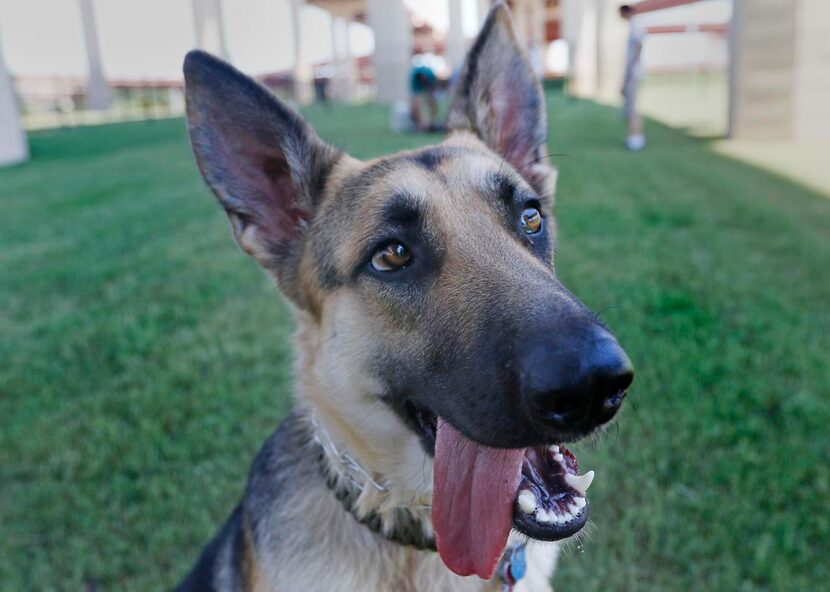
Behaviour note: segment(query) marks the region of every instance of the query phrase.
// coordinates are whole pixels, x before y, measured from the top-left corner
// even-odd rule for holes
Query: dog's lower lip
[[[578,476],[578,464],[573,454],[565,446],[555,445],[548,447],[527,448],[513,515],[513,528],[534,539],[553,541],[564,539],[578,532],[587,522],[589,511],[585,494],[593,479],[593,470]]]

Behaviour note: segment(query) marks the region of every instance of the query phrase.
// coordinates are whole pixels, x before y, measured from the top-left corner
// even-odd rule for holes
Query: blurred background
[[[224,220],[192,163],[185,130],[181,64],[186,51],[196,46],[223,57],[302,110],[324,138],[363,159],[439,141],[457,73],[490,4],[483,0],[0,0],[0,184],[0,590],[141,590],[169,587],[180,578],[240,496],[248,466],[260,444],[291,406],[291,317],[262,273],[235,250]],[[830,3],[820,0],[642,0],[632,3],[644,35],[642,60],[645,76],[638,101],[649,145],[639,154],[624,151],[625,125],[619,110],[629,29],[615,0],[511,0],[516,33],[546,91],[553,160],[559,168],[557,269],[564,281],[612,327],[635,362],[639,376],[620,421],[602,440],[581,445],[580,460],[597,471],[590,532],[568,546],[555,580],[559,590],[805,590],[830,582],[830,434]]]
[[[179,59],[188,48],[200,47],[225,58],[262,81],[276,93],[304,105],[317,101],[397,103],[398,120],[407,110],[412,67],[426,66],[437,76],[436,94],[447,90],[488,7],[489,0],[248,0],[223,3],[219,0],[149,0],[140,3],[57,0],[2,0],[0,7],[0,50],[5,51],[0,102],[0,163],[26,159],[25,130],[176,116],[184,111]],[[824,169],[818,161],[830,138],[830,83],[827,62],[827,8],[817,0],[742,2],[736,0],[660,1],[639,1],[638,18],[648,37],[641,57],[648,78],[638,100],[644,114],[700,135],[735,139],[719,147],[728,154],[799,176],[813,185],[828,186]],[[609,0],[518,0],[512,2],[518,34],[541,78],[573,95],[612,103],[618,99],[623,70],[628,24],[617,16],[620,2]],[[741,140],[777,142],[774,158],[768,158],[758,146]]]

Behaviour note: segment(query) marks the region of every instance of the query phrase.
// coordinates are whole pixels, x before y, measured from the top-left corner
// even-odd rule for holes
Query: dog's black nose
[[[520,360],[520,379],[524,398],[535,418],[556,431],[569,434],[584,433],[610,420],[619,409],[634,375],[631,362],[615,338],[602,327],[592,326],[580,336],[564,334],[555,338],[533,340]]]

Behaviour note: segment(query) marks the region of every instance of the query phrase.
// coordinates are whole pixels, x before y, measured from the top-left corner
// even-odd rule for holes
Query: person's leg
[[[427,96],[427,100],[429,115],[429,120],[427,123],[428,128],[433,132],[437,123],[438,113],[438,103],[435,91],[430,91]]]
[[[423,112],[421,94],[416,93],[411,96],[411,116],[415,131],[421,131],[423,124]]]
[[[628,136],[642,135],[642,121],[640,116],[635,108],[628,118]]]
[[[640,80],[633,79],[627,84],[623,94],[624,98],[624,110],[627,123],[627,136],[625,144],[628,149],[634,151],[642,150],[645,146],[645,139],[642,128],[642,119],[636,108],[636,103]]]

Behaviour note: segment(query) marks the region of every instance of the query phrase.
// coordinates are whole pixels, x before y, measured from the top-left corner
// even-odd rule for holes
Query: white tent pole
[[[5,166],[28,160],[29,152],[25,134],[20,121],[17,98],[13,85],[2,54],[2,46],[0,43],[0,166]]]
[[[213,54],[225,60],[229,59],[225,35],[222,11],[221,0],[192,0],[192,4],[197,47]]]
[[[79,0],[88,64],[88,74],[86,104],[86,109],[97,110],[107,110],[112,105],[112,94],[104,75],[102,66],[95,15],[94,11],[93,0]]]

